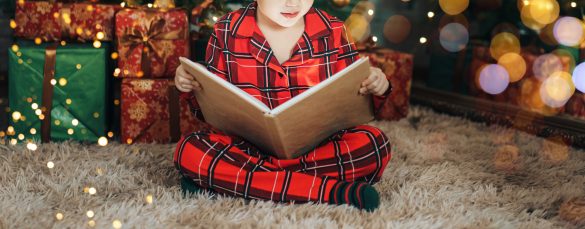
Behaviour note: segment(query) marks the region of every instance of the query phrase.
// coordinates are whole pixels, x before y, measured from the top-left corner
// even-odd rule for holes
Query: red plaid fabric
[[[280,202],[302,202],[329,203],[330,193],[335,184],[341,180],[346,181],[364,181],[372,184],[378,181],[391,157],[391,146],[387,138],[381,130],[369,125],[360,125],[352,128],[342,130],[326,139],[312,151],[296,159],[279,159],[262,153],[255,146],[240,138],[202,131],[196,132],[186,136],[181,139],[174,154],[174,162],[176,167],[182,175],[188,177],[201,187],[209,188],[220,193],[251,199],[270,200]]]
[[[215,26],[215,32],[210,38],[206,52],[206,60],[208,69],[261,101],[272,109],[328,78],[360,58],[354,44],[347,33],[342,21],[317,9],[313,8],[305,15],[305,31],[297,42],[290,59],[280,65],[263,34],[257,25],[255,17],[256,3],[252,3],[247,7],[228,14],[218,20]],[[377,119],[391,119],[387,113],[385,117],[379,112],[388,96],[372,96],[374,107],[374,112]],[[193,99],[198,117],[204,120],[193,93],[183,93],[181,97]]]
[[[310,152],[296,159],[281,160],[260,152],[250,143],[236,136],[229,136],[218,131],[203,130],[184,137],[178,144],[174,157],[175,165],[181,174],[194,180],[199,185],[222,193],[249,198],[288,202],[329,202],[329,194],[335,183],[341,181],[365,181],[371,184],[378,181],[391,156],[391,147],[387,138],[381,130],[371,126],[361,125],[352,128],[342,130],[326,139]],[[277,61],[269,45],[255,22],[256,3],[252,3],[246,7],[226,15],[215,24],[215,32],[209,40],[206,57],[209,70],[257,98],[272,109],[329,77],[356,61],[359,57],[354,44],[349,38],[341,21],[313,7],[305,16],[305,31],[299,40],[291,58],[282,64]],[[376,115],[380,118],[378,113],[387,96],[372,96]],[[195,99],[191,93],[183,93],[182,97]],[[199,111],[197,116],[204,120]]]

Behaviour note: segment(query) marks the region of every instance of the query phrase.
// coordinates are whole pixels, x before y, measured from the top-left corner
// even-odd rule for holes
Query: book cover
[[[295,158],[310,151],[328,137],[340,130],[368,122],[374,119],[371,95],[359,95],[360,84],[369,76],[370,66],[368,58],[362,58],[329,78],[271,110],[262,102],[229,82],[208,71],[204,66],[195,63],[186,58],[180,58],[181,63],[186,71],[193,75],[201,85],[202,90],[195,92],[196,99],[201,108],[206,121],[210,124],[226,133],[239,136],[254,144],[264,152],[285,159]]]

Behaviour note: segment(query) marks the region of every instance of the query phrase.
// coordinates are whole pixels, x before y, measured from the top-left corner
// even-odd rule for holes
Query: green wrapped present
[[[108,55],[110,47],[109,43],[102,43],[98,49],[89,44],[68,44],[64,46],[56,44],[44,44],[38,45],[24,41],[20,41],[9,49],[9,88],[10,124],[13,128],[13,133],[9,133],[10,138],[21,140],[61,141],[71,139],[93,142],[106,135],[107,115],[106,95],[108,72]]]

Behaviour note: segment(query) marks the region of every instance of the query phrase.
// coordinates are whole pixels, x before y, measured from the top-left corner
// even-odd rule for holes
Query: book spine
[[[265,113],[265,116],[266,130],[269,131],[269,135],[271,140],[272,152],[268,152],[279,158],[285,158],[283,146],[282,137],[281,139],[282,134],[278,125],[277,119],[269,113]]]

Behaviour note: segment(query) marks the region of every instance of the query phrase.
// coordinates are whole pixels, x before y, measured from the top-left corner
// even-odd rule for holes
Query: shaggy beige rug
[[[35,152],[23,146],[0,146],[0,228],[82,228],[86,227],[107,228],[117,227],[128,228],[166,228],[189,227],[253,228],[257,227],[334,228],[345,227],[370,228],[583,228],[585,224],[577,220],[584,218],[583,202],[567,202],[574,197],[585,196],[585,152],[505,128],[474,123],[460,118],[437,114],[425,108],[413,107],[408,118],[398,122],[375,122],[369,123],[384,130],[395,146],[395,153],[387,168],[381,181],[375,185],[381,194],[381,207],[373,213],[363,212],[348,206],[336,206],[313,204],[295,205],[250,201],[206,193],[183,199],[178,183],[178,175],[172,164],[173,145],[132,145],[110,144],[106,147],[80,145],[73,142],[39,145]],[[48,168],[48,162],[52,162],[53,168]]]

